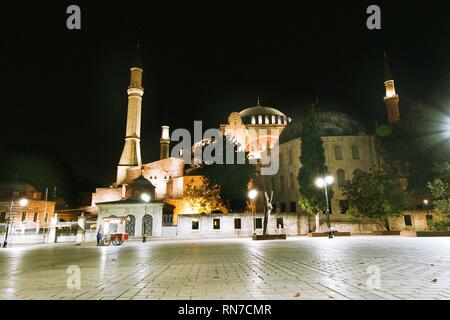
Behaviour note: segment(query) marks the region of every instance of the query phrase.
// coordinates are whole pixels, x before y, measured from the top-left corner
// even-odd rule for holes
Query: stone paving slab
[[[450,299],[450,241],[446,238],[417,238],[360,236],[345,238],[291,238],[286,241],[272,241],[254,242],[249,239],[230,239],[210,240],[131,242],[121,247],[104,247],[64,245],[8,248],[0,250],[0,299],[78,299],[116,299],[121,300],[138,299],[184,299],[188,300],[237,299],[307,300],[326,299],[340,300],[359,299]],[[79,270],[80,288],[74,288],[73,268]]]

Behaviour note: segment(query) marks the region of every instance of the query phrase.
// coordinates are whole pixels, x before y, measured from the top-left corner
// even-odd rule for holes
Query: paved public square
[[[121,247],[76,246],[72,244],[43,245],[0,249],[0,299],[450,299],[450,238],[369,237],[355,236],[331,239],[298,237],[284,241],[254,242],[249,239],[234,239],[212,240],[130,242]],[[73,287],[76,282],[77,269],[81,279],[79,290]]]

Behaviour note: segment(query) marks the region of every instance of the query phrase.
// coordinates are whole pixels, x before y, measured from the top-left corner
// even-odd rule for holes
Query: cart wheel
[[[106,239],[102,239],[104,240],[102,241],[104,246],[109,246],[111,244],[111,240],[109,239],[110,240]]]
[[[115,238],[113,241],[113,245],[115,246],[119,246],[123,244],[124,240],[123,239],[119,239]]]

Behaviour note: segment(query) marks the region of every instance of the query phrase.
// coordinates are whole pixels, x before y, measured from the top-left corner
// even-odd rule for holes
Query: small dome
[[[242,123],[246,124],[259,125],[286,125],[292,120],[282,112],[274,108],[269,107],[261,106],[259,102],[259,97],[256,106],[247,108],[238,113],[242,119]]]
[[[140,199],[141,195],[145,193],[149,195],[151,200],[154,201],[155,199],[155,186],[147,179],[141,175],[137,178],[129,182],[126,186],[126,188],[127,198],[131,198]]]
[[[5,191],[16,191],[26,193],[31,193],[36,192],[36,189],[31,185],[27,183],[20,181],[8,181],[4,182],[0,182],[0,190]]]
[[[338,112],[320,112],[319,116],[322,136],[348,136],[367,135],[366,130],[361,123],[346,114]],[[296,117],[282,132],[279,139],[279,144],[282,144],[301,137],[303,120],[302,117]]]

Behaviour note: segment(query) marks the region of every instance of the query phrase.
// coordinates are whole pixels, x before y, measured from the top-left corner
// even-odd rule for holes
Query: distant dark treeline
[[[15,179],[29,183],[39,191],[43,193],[48,186],[49,190],[49,199],[62,198],[70,208],[77,207],[78,194],[84,192],[90,192],[95,191],[96,183],[87,180],[83,180],[74,174],[71,167],[63,156],[57,151],[47,146],[31,144],[23,144],[19,145],[0,146],[0,181],[9,181]]]

